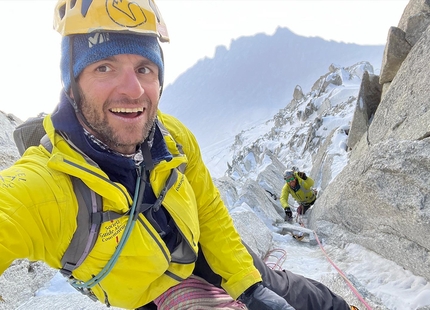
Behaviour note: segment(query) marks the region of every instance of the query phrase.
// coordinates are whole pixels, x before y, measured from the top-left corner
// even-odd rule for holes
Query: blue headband
[[[73,46],[73,68],[74,76],[76,79],[85,67],[93,63],[112,56],[120,54],[133,54],[140,55],[148,59],[158,66],[159,70],[159,78],[160,86],[163,85],[164,75],[164,67],[161,52],[161,48],[156,37],[123,33],[93,32],[95,33],[74,35]],[[63,84],[66,91],[69,91],[71,83],[70,76],[70,67],[69,63],[70,57],[70,37],[68,36],[62,38],[62,52],[60,65]]]

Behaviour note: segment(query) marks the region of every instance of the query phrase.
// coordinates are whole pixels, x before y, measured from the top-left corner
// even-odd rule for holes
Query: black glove
[[[301,179],[306,180],[307,178],[306,173],[302,172],[297,172],[297,174]]]
[[[288,206],[285,210],[285,215],[286,213],[287,220],[292,218],[292,212],[290,208]]]
[[[269,289],[264,287],[261,283],[256,283],[246,290],[239,298],[240,301],[246,305],[249,310],[292,310],[294,309],[281,297]]]

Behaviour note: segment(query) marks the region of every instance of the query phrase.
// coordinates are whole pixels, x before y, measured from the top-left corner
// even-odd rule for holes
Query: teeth
[[[143,108],[141,107],[139,108],[113,108],[112,107],[111,112],[118,113],[130,113],[143,112]]]

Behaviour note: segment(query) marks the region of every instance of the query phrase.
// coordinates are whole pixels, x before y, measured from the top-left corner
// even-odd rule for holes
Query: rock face
[[[11,114],[6,115],[6,114],[0,111],[0,123],[3,130],[0,133],[0,170],[8,167],[19,158],[19,154],[13,141],[12,133],[15,127],[23,122]]]
[[[352,144],[349,163],[326,189],[315,205],[310,216],[309,225],[326,238],[327,242],[339,245],[344,241],[354,242],[364,246],[410,270],[414,273],[430,280],[430,185],[430,99],[429,95],[430,75],[430,32],[429,23],[430,1],[411,0],[406,8],[396,31],[404,34],[395,38],[404,40],[403,46],[411,45],[410,51],[388,51],[395,46],[399,46],[399,42],[392,44],[390,35],[386,47],[386,55],[405,54],[403,61],[398,57],[384,57],[380,81],[383,85],[382,98],[372,118],[368,118],[367,123],[368,128],[361,134],[361,138]],[[363,123],[359,128],[363,131]]]
[[[348,149],[351,150],[356,144],[360,139],[366,131],[370,123],[373,118],[375,112],[379,105],[381,98],[382,87],[379,83],[379,77],[376,75],[370,74],[366,71],[363,75],[360,90],[358,97],[349,135],[348,140]]]

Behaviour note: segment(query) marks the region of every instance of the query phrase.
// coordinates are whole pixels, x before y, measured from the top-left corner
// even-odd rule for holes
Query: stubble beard
[[[110,149],[116,150],[133,146],[135,147],[141,144],[148,136],[153,127],[156,117],[156,109],[152,110],[146,110],[145,113],[149,112],[153,115],[149,115],[148,121],[144,125],[143,130],[135,125],[122,127],[122,131],[129,132],[131,137],[137,131],[142,131],[142,135],[140,137],[133,140],[126,140],[117,133],[117,130],[110,126],[106,115],[98,113],[96,109],[93,108],[93,106],[81,92],[81,100],[79,104],[79,108],[89,127],[91,133],[98,139],[107,145]],[[105,111],[105,107],[109,106],[112,103],[106,100],[103,105],[103,111]],[[133,103],[133,100],[123,99],[121,102]],[[153,103],[149,103],[147,106],[151,107]]]

